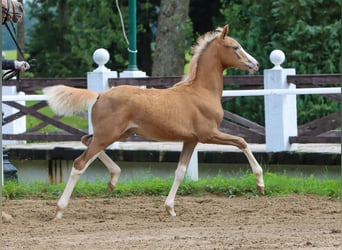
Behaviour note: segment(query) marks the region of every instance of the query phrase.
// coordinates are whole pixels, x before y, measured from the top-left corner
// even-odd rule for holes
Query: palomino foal
[[[63,211],[67,206],[74,187],[79,177],[97,157],[106,165],[111,175],[111,179],[108,185],[110,190],[115,188],[121,169],[102,151],[115,141],[126,138],[133,133],[158,141],[183,141],[183,147],[175,174],[175,179],[165,202],[165,207],[170,216],[175,216],[174,203],[177,190],[186,172],[193,151],[198,142],[204,143],[232,145],[242,150],[246,156],[256,177],[256,187],[262,194],[264,190],[264,184],[262,170],[243,138],[223,133],[218,129],[223,118],[223,110],[221,104],[221,99],[223,87],[223,70],[232,67],[254,73],[258,68],[258,62],[244,50],[237,41],[227,36],[228,30],[228,24],[221,30],[208,33],[198,39],[197,45],[193,47],[193,55],[190,65],[189,74],[180,82],[168,89],[143,89],[131,86],[119,86],[108,90],[102,93],[96,93],[90,90],[72,88],[64,86],[57,86],[46,88],[44,92],[52,109],[58,114],[67,115],[79,111],[92,105],[92,112],[91,117],[94,133],[83,137],[82,142],[89,147],[74,161],[70,176],[64,191],[57,204],[56,220],[62,218]]]

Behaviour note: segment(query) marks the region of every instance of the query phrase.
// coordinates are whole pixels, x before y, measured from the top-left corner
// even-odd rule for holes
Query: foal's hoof
[[[63,214],[62,210],[57,209],[55,217],[51,220],[53,221],[57,222],[55,221],[60,221],[62,218]]]
[[[259,194],[264,195],[265,194],[264,190],[264,186],[257,185],[256,187],[259,193]]]
[[[61,219],[61,218],[54,217],[54,218],[50,220],[55,223],[56,223],[62,220]]]
[[[10,215],[4,212],[2,212],[2,222],[7,223],[12,223],[13,219],[14,218]]]
[[[115,190],[115,185],[113,185],[110,181],[108,184],[108,189],[109,193],[113,192],[114,188]]]
[[[176,214],[173,207],[166,205],[165,204],[165,208],[168,213],[173,217],[177,216],[176,215]]]

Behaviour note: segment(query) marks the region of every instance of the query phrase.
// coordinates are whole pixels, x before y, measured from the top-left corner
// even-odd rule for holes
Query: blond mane
[[[192,57],[189,64],[189,70],[188,74],[183,77],[182,81],[176,84],[175,86],[183,84],[191,84],[196,77],[198,63],[200,59],[201,56],[211,42],[219,35],[222,30],[222,28],[218,28],[214,31],[208,32],[198,38],[196,42],[192,47]]]

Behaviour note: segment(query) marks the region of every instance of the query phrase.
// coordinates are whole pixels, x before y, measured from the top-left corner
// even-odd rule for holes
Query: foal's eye
[[[231,47],[235,50],[238,50],[239,48],[239,46],[235,45],[237,46],[233,46]]]

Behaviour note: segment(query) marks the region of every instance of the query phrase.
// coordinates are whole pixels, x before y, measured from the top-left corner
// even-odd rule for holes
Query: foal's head
[[[221,33],[216,38],[220,46],[221,46],[220,51],[221,60],[223,64],[226,68],[237,68],[243,70],[248,70],[251,74],[258,70],[259,64],[255,58],[254,58],[246,52],[236,40],[228,36],[227,37],[228,31],[228,24],[221,30]]]
[[[9,21],[16,23],[21,21],[23,17],[23,13],[24,11],[22,3],[19,2],[14,0],[2,0],[2,23]]]

